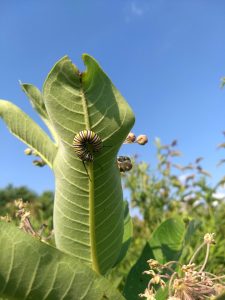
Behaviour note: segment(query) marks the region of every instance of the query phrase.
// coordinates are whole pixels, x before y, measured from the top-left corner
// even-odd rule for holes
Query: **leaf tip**
[[[95,59],[90,55],[86,53],[84,53],[83,55],[82,53],[82,58],[84,63],[88,70],[90,66],[91,67],[92,67],[100,69],[99,64],[96,59]]]
[[[91,59],[91,56],[89,54],[85,53],[82,54],[82,58],[85,64],[86,60],[87,62],[90,57]]]

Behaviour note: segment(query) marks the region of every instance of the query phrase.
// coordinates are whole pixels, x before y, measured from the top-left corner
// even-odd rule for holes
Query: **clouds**
[[[135,1],[132,1],[130,4],[130,9],[132,14],[136,16],[141,17],[144,13],[144,9],[141,7],[137,5]]]
[[[125,21],[128,23],[132,21],[132,20],[144,18],[142,17],[148,12],[149,8],[149,2],[145,1],[147,0],[137,1],[133,0],[127,2],[125,8]]]

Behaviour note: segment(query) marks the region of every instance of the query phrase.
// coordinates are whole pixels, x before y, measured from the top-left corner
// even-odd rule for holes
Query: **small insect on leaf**
[[[94,158],[93,153],[95,152],[99,152],[102,148],[102,141],[100,137],[94,132],[90,130],[85,130],[78,132],[75,136],[73,140],[73,147],[76,154],[81,160],[82,161],[87,174],[90,180],[90,178],[85,165],[85,162],[93,162]]]

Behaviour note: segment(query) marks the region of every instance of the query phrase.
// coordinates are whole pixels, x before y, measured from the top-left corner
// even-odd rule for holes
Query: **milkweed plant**
[[[139,299],[143,297],[150,299],[206,299],[205,296],[215,295],[215,290],[211,283],[223,279],[207,273],[204,270],[208,256],[202,266],[197,271],[192,259],[183,271],[185,275],[181,276],[177,273],[176,268],[184,246],[188,244],[191,236],[195,230],[194,221],[185,222],[180,218],[172,218],[165,221],[153,232],[138,260],[128,275],[122,291],[118,289],[116,283],[111,281],[108,276],[113,269],[120,264],[127,252],[132,236],[132,224],[127,202],[123,200],[121,181],[121,173],[128,171],[132,168],[132,161],[128,156],[116,156],[122,144],[136,143],[143,145],[147,143],[147,136],[143,135],[136,136],[130,131],[134,123],[134,115],[131,108],[96,61],[85,53],[82,58],[87,69],[81,73],[66,55],[55,64],[45,80],[42,92],[32,84],[21,83],[22,88],[33,106],[49,130],[50,136],[17,106],[7,100],[0,100],[0,115],[11,133],[27,145],[25,154],[35,156],[33,164],[40,167],[47,165],[52,169],[55,177],[55,195],[53,215],[54,226],[52,234],[47,237],[42,236],[45,229],[45,224],[37,231],[33,228],[28,207],[20,198],[15,201],[17,211],[16,216],[20,221],[18,228],[11,222],[12,216],[1,216],[0,221],[0,295],[3,299],[74,300]],[[147,259],[152,270],[146,271],[152,278],[149,283],[143,274]],[[54,244],[48,242],[54,235]],[[170,272],[163,275],[162,270]]]

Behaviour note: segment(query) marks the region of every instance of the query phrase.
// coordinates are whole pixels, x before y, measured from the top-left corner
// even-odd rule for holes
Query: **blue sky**
[[[136,134],[145,133],[149,136],[150,143],[144,147],[134,145],[124,146],[120,153],[128,155],[138,153],[142,160],[155,164],[155,150],[153,143],[155,137],[160,137],[165,144],[176,138],[183,155],[177,162],[189,163],[199,156],[206,157],[202,165],[213,174],[213,181],[218,180],[225,172],[225,167],[217,168],[216,163],[225,156],[225,152],[216,150],[216,145],[224,140],[221,132],[225,129],[225,90],[220,90],[220,78],[225,75],[225,1],[221,0],[127,0],[115,1],[99,0],[94,1],[24,0],[0,0],[0,98],[9,100],[16,104],[40,124],[40,119],[32,109],[24,94],[20,89],[18,81],[32,83],[41,88],[45,78],[55,62],[67,53],[80,69],[84,69],[81,57],[82,52],[94,56],[132,107],[136,116],[136,123],[133,130]],[[48,189],[54,189],[54,179],[50,169],[33,167],[31,159],[23,154],[25,146],[9,134],[2,120],[0,126],[1,145],[0,150],[0,188],[9,183],[16,185],[27,185],[38,192]]]

